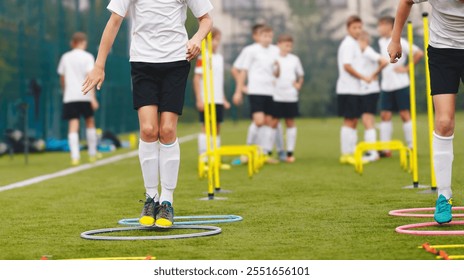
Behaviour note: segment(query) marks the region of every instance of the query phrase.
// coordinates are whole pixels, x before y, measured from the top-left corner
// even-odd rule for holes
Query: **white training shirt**
[[[280,74],[275,83],[275,89],[273,97],[273,100],[277,102],[298,102],[298,90],[294,87],[294,83],[297,81],[298,77],[304,76],[304,70],[300,60],[295,54],[289,54],[285,56],[278,55],[278,61],[280,69]]]
[[[432,7],[432,11],[430,23],[430,36],[429,43],[432,47],[439,48],[443,48],[464,49],[464,3],[457,0],[414,0],[415,3],[419,3],[428,1]]]
[[[378,53],[371,47],[367,45],[367,48],[363,51],[361,56],[359,60],[354,63],[354,69],[362,75],[365,76],[371,76],[378,69],[380,60],[381,60],[382,56]],[[380,84],[378,79],[368,83],[364,81],[360,81],[361,89],[360,94],[365,95],[375,93],[380,93]]]
[[[107,8],[111,11],[123,17],[129,12],[132,22],[130,56],[130,62],[162,63],[186,60],[188,37],[185,27],[185,23],[187,16],[187,7],[190,8],[194,16],[198,18],[203,16],[212,10],[212,6],[209,0],[111,0]]]
[[[270,46],[266,48],[259,44],[253,44],[248,51],[243,62],[243,70],[248,70],[248,95],[257,95],[272,96],[274,92],[274,82],[275,78],[274,73],[274,65],[277,60],[279,54],[277,48]]]
[[[91,94],[84,95],[81,89],[86,76],[94,67],[94,59],[93,55],[81,49],[74,49],[63,54],[59,62],[57,73],[65,78],[65,87],[63,99],[63,103],[78,102],[91,102]]]
[[[236,59],[233,64],[233,68],[234,67],[240,70],[244,69],[244,67],[245,59],[250,51],[251,50],[255,47],[253,46],[259,45],[258,43],[254,43],[252,44],[247,46],[243,48],[239,55]],[[275,52],[279,53],[280,51],[276,45],[270,45],[269,47],[273,49]]]
[[[401,37],[401,44],[403,53],[401,58],[394,64],[389,63],[382,71],[382,76],[381,87],[382,91],[390,92],[405,88],[410,85],[409,73],[397,73],[395,70],[396,67],[401,66],[405,66],[410,52],[409,48],[409,44],[407,40]],[[391,38],[379,38],[379,45],[381,53],[385,58],[389,59],[388,51],[387,48],[391,41]],[[413,45],[413,53],[419,51],[419,48],[415,45]]]
[[[212,57],[212,68],[213,76],[214,96],[214,100],[215,104],[224,104],[224,59],[222,55],[215,53]],[[203,72],[202,61],[201,57],[198,57],[195,69],[195,74],[199,74],[202,75],[200,86],[201,93],[201,99],[204,103],[204,95]]]
[[[350,74],[345,70],[344,65],[349,64],[353,66],[357,60],[359,60],[362,55],[360,46],[357,40],[352,37],[348,35],[344,39],[339,47],[338,52],[338,66],[339,76],[337,82],[336,90],[337,94],[342,94],[359,95],[361,91],[360,86],[360,80]]]

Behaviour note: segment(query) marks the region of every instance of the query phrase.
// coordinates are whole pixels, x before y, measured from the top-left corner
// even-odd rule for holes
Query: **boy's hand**
[[[390,62],[392,63],[396,63],[402,56],[402,48],[400,43],[398,42],[394,42],[392,41],[389,45],[387,49],[390,58]]]
[[[293,83],[294,88],[298,90],[298,91],[301,90],[302,85],[300,83],[296,82]]]
[[[99,108],[99,102],[95,99],[94,98],[91,102],[91,106],[93,110],[93,111],[97,111]]]
[[[231,108],[231,104],[226,100],[224,100],[224,104],[222,105],[224,105],[224,109],[229,110]]]
[[[95,66],[92,71],[88,74],[82,86],[82,91],[84,95],[96,87],[98,91],[99,90],[100,90],[105,78],[105,73],[103,68],[96,66]]]
[[[238,91],[236,91],[233,96],[232,100],[235,105],[238,106],[242,104],[243,100],[242,93]]]
[[[195,58],[200,54],[201,50],[201,41],[198,40],[194,38],[192,38],[187,44],[187,54],[186,58],[189,62]]]
[[[373,81],[373,77],[372,76],[368,77],[369,76],[363,76],[361,80],[367,83],[368,84],[369,84]]]
[[[204,103],[201,101],[197,101],[196,103],[196,107],[199,112],[203,112],[204,110]]]
[[[409,71],[409,67],[407,66],[398,66],[394,68],[394,71],[397,73],[408,73]]]

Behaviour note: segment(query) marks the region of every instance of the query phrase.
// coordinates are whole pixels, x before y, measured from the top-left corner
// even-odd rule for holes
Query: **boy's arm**
[[[304,82],[304,76],[298,76],[297,80],[295,81],[294,86],[298,91],[301,90],[302,87]]]
[[[64,95],[65,87],[65,77],[64,75],[60,75],[60,85],[63,93]]]
[[[413,0],[401,0],[398,7],[396,16],[392,35],[392,39],[387,49],[390,59],[390,63],[396,63],[402,55],[401,38],[401,34],[407,19],[410,13],[413,4],[414,4]]]
[[[234,104],[237,105],[238,105],[242,104],[243,100],[243,90],[245,82],[247,75],[247,70],[241,70],[237,78],[236,89],[232,99]]]
[[[381,72],[388,64],[388,60],[386,58],[382,57],[380,57],[380,59],[378,61],[379,66],[373,74],[372,73],[373,80],[376,80],[378,76]]]
[[[196,102],[196,106],[199,112],[203,111],[204,107],[204,104],[203,104],[201,95],[203,94],[201,91],[201,85],[200,87],[202,80],[202,75],[197,73],[194,75],[193,82],[193,86]]]
[[[344,69],[352,76],[358,79],[366,82],[367,83],[373,82],[372,81],[372,77],[366,77],[362,75],[353,68],[351,64],[344,64]]]
[[[197,32],[196,33],[189,41],[187,45],[187,60],[190,61],[199,55],[201,51],[201,44],[202,40],[206,37],[211,30],[212,26],[212,20],[208,13],[198,18],[199,23],[199,27]]]
[[[107,57],[113,44],[120,27],[123,20],[123,17],[113,12],[104,30],[100,44],[99,50],[95,65],[93,69],[87,76],[83,84],[82,89],[83,93],[87,94],[92,88],[93,90],[96,86],[99,91],[103,83],[105,77],[105,73],[104,71]]]

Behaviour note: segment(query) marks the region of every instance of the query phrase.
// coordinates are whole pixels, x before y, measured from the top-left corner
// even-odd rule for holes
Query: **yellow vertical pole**
[[[433,99],[431,93],[430,71],[429,67],[428,58],[428,53],[427,51],[429,39],[429,26],[428,13],[424,13],[423,16],[424,43],[425,63],[426,87],[427,108],[428,116],[429,135],[430,157],[430,164],[431,184],[431,188],[434,192],[437,189],[435,171],[434,167],[433,148],[433,140],[434,122],[434,118]]]
[[[216,111],[215,100],[214,93],[215,95],[214,84],[213,59],[212,36],[211,31],[207,36],[208,59],[209,81],[210,85],[209,89],[211,106],[210,109],[211,129],[212,137],[212,150],[214,158],[214,165],[209,166],[213,168],[214,176],[214,186],[216,190],[220,190],[220,177],[219,170],[220,166],[218,149],[217,144],[217,124]]]
[[[412,49],[413,49],[413,26],[411,21],[408,21],[408,30],[409,52],[409,65],[410,87],[410,100],[412,128],[413,147],[412,151],[413,173],[413,184],[414,188],[419,188],[418,164],[417,141],[417,129],[416,106],[416,99],[415,66],[413,57],[414,57]]]
[[[209,165],[208,172],[208,198],[213,200],[214,196],[214,183],[213,172],[211,164],[212,164],[213,160],[211,152],[211,133],[210,110],[210,101],[209,78],[208,55],[206,47],[206,40],[203,40],[201,46],[202,64],[203,76],[203,87],[204,113],[206,141],[207,155]]]

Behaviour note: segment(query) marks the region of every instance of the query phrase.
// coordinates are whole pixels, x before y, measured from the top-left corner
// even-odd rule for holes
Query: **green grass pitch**
[[[329,259],[431,259],[435,257],[416,247],[426,242],[433,244],[451,244],[462,243],[462,237],[423,237],[397,234],[394,230],[398,225],[430,221],[431,219],[388,217],[388,211],[395,209],[433,206],[436,196],[420,194],[415,190],[406,190],[401,188],[412,183],[412,177],[400,169],[398,155],[366,166],[364,176],[356,174],[353,167],[338,164],[340,119],[300,119],[298,123],[297,161],[293,164],[267,165],[251,180],[247,178],[245,166],[234,167],[229,171],[222,172],[221,180],[223,189],[233,190],[226,201],[199,201],[207,189],[206,182],[196,178],[197,142],[191,141],[181,145],[182,155],[180,177],[174,203],[176,215],[211,215],[232,214],[244,217],[242,222],[220,225],[223,234],[211,237],[178,240],[144,241],[88,241],[80,238],[80,233],[86,230],[115,227],[119,219],[138,217],[144,192],[138,158],[133,158],[22,188],[0,193],[0,212],[2,221],[0,228],[0,259],[38,259],[44,254],[56,259],[110,257],[130,257],[151,255],[159,259]],[[67,153],[49,153],[30,156],[30,164],[25,167],[22,155],[16,155],[12,161],[7,155],[0,158],[0,186],[67,168],[69,163]],[[463,113],[457,116],[458,126],[455,141],[455,165],[453,177],[455,205],[461,206],[463,202],[464,173],[458,171],[464,167],[464,150],[462,133]],[[426,116],[420,116],[418,124],[420,183],[430,184],[428,142]],[[232,123],[226,122],[223,127],[222,140],[223,144],[238,144],[244,142],[248,122]],[[198,131],[199,124],[182,124],[179,129],[179,135],[187,135]],[[395,120],[395,138],[403,139],[401,122]],[[448,253],[462,254],[463,248]],[[129,151],[121,150],[105,157]]]

